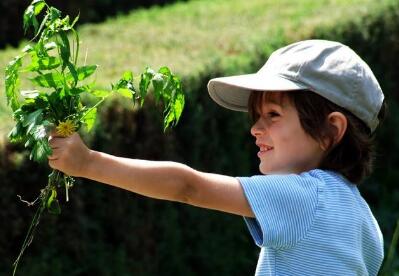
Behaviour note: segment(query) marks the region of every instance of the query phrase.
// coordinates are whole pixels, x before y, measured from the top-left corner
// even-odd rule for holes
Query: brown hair
[[[332,170],[340,173],[353,183],[359,183],[372,172],[375,153],[374,140],[374,136],[364,122],[359,119],[350,112],[319,95],[311,91],[306,90],[287,92],[280,92],[282,97],[287,96],[291,103],[293,103],[298,113],[300,123],[305,132],[317,141],[321,142],[324,137],[332,137],[333,133],[326,119],[331,112],[337,111],[343,113],[346,117],[348,122],[346,131],[341,141],[335,145],[330,145],[326,155],[321,162],[319,166],[320,169]],[[267,95],[272,93],[260,92],[252,92],[249,98],[248,104],[250,116],[254,121],[257,120],[259,107],[267,99]],[[382,107],[378,116],[381,122],[385,116],[385,111],[386,107],[384,102]]]

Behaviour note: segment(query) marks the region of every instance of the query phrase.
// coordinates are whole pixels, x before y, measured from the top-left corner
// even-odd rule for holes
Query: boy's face
[[[294,105],[284,93],[276,92],[271,92],[267,93],[263,93],[262,103],[256,111],[259,117],[251,129],[251,133],[256,139],[256,144],[259,148],[258,156],[260,160],[259,166],[261,173],[266,174],[289,173],[298,173],[317,168],[323,157],[324,151],[320,145],[320,143],[307,134],[301,127],[297,111]]]

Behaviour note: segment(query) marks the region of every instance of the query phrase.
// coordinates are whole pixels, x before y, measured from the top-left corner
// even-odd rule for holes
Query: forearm
[[[134,192],[149,197],[181,202],[204,208],[213,209],[240,215],[254,216],[245,197],[241,186],[236,178],[222,175],[200,172],[180,163],[172,162],[138,160],[118,157],[88,149],[78,134],[74,134],[67,138],[50,137],[49,142],[53,152],[49,159],[50,168],[61,171],[70,176],[83,177]]]
[[[90,159],[82,176],[83,177],[124,189],[153,198],[163,199],[175,201],[185,201],[185,194],[190,181],[190,177],[194,174],[194,170],[180,163],[163,161],[152,161],[131,159],[118,157],[95,151],[91,151],[90,155]]]

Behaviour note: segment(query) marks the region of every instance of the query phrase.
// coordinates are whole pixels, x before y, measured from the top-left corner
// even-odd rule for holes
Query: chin
[[[260,166],[259,167],[260,174],[261,173],[265,175],[269,174],[273,174],[275,173],[271,168],[267,168]]]
[[[259,166],[259,170],[263,175],[280,174],[286,174],[297,173],[296,171],[280,169],[272,168],[269,167]]]

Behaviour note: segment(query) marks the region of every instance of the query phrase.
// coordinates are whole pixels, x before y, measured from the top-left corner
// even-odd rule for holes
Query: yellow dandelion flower
[[[73,122],[73,121],[68,119],[64,122],[60,122],[56,128],[57,134],[64,137],[67,137],[73,134],[76,130],[76,126]]]

